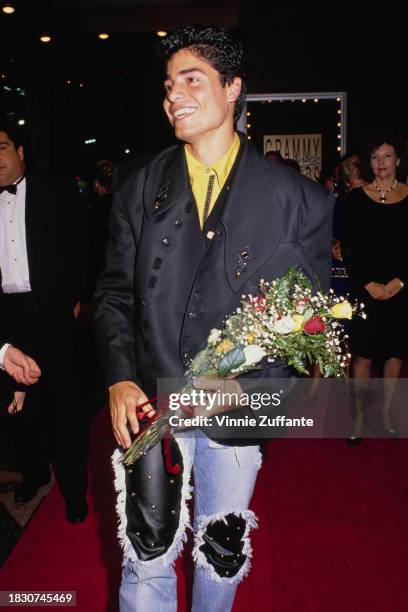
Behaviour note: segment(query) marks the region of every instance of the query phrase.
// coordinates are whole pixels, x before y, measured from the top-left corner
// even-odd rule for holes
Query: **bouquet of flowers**
[[[182,393],[190,393],[193,389],[193,380],[197,377],[212,377],[220,378],[235,377],[255,369],[260,369],[265,364],[280,361],[293,368],[300,374],[307,375],[306,362],[317,363],[324,377],[343,377],[350,355],[346,351],[346,335],[339,319],[352,319],[353,313],[365,306],[361,304],[352,306],[344,297],[337,297],[331,289],[327,295],[319,291],[313,295],[311,282],[300,269],[291,268],[284,276],[271,282],[261,280],[258,293],[254,295],[243,295],[239,307],[231,314],[226,317],[220,329],[211,329],[206,347],[195,356],[185,374]],[[136,439],[124,455],[123,462],[128,465],[155,445],[169,430],[170,410],[155,414],[156,418]]]

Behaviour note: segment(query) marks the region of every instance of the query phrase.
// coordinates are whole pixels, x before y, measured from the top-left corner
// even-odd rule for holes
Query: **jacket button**
[[[141,299],[140,301],[140,305],[143,307],[144,307],[148,304],[147,303],[145,299]]]
[[[181,227],[183,223],[180,219],[176,219],[175,223],[173,224],[177,227]]]
[[[166,237],[162,240],[162,244],[166,247],[168,247],[170,244],[170,240]]]
[[[160,257],[156,257],[154,261],[153,266],[154,269],[158,269],[160,268],[162,263],[162,259]]]
[[[195,317],[197,315],[193,312],[189,312],[187,316],[188,316],[189,319],[191,319]]]
[[[188,202],[185,207],[185,211],[187,212],[191,212],[191,211],[193,207],[193,202]]]

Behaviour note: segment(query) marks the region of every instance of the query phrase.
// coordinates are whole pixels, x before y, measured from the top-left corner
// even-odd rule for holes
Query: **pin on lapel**
[[[171,186],[167,183],[163,183],[165,184],[161,185],[155,199],[154,208],[155,210],[159,210],[161,206],[167,197],[170,187]]]
[[[250,246],[246,246],[239,249],[238,254],[238,262],[236,270],[236,278],[239,278],[241,274],[247,270],[247,266],[250,261],[254,259],[249,247]]]

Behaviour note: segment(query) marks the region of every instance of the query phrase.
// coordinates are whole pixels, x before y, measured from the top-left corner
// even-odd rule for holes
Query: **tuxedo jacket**
[[[87,263],[86,241],[85,237],[86,227],[84,214],[86,209],[73,179],[61,173],[38,175],[27,173],[26,181],[25,226],[30,283],[33,297],[40,307],[50,313],[72,312],[72,307],[81,295]]]
[[[27,253],[31,291],[27,305],[26,321],[22,322],[14,311],[7,296],[0,293],[0,311],[4,325],[3,331],[12,343],[34,357],[41,360],[41,367],[45,368],[43,353],[54,355],[51,360],[61,359],[61,354],[72,354],[74,325],[73,306],[81,296],[87,263],[84,232],[87,230],[82,218],[87,209],[77,189],[74,181],[64,174],[54,174],[49,173],[41,175],[26,174],[25,224]]]
[[[156,394],[157,378],[181,378],[193,356],[205,346],[209,331],[237,307],[243,294],[256,293],[261,279],[272,280],[285,274],[290,266],[300,266],[310,279],[318,278],[323,289],[329,288],[331,260],[332,214],[333,202],[322,187],[289,168],[262,156],[241,134],[241,147],[236,164],[219,197],[223,202],[223,208],[217,212],[218,200],[204,230],[200,228],[197,210],[189,180],[183,145],[173,146],[139,164],[117,190],[110,219],[110,238],[107,246],[105,268],[99,280],[95,297],[97,303],[96,328],[101,360],[108,386],[125,379],[135,381],[148,394]]]

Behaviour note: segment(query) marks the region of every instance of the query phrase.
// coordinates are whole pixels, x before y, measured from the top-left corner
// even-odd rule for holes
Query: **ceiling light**
[[[163,30],[156,32],[157,36],[161,37],[165,37],[167,34],[167,32]]]
[[[20,119],[19,121],[18,119],[18,125],[22,126],[23,125],[25,124],[25,120],[24,119]]]
[[[15,9],[11,4],[7,3],[3,5],[2,10],[3,12],[7,14],[11,14],[15,12]]]
[[[109,38],[109,34],[107,33],[101,33],[98,35],[99,39],[104,40],[108,39]]]
[[[43,35],[40,37],[40,41],[44,43],[47,43],[51,41],[51,37],[48,35]]]

